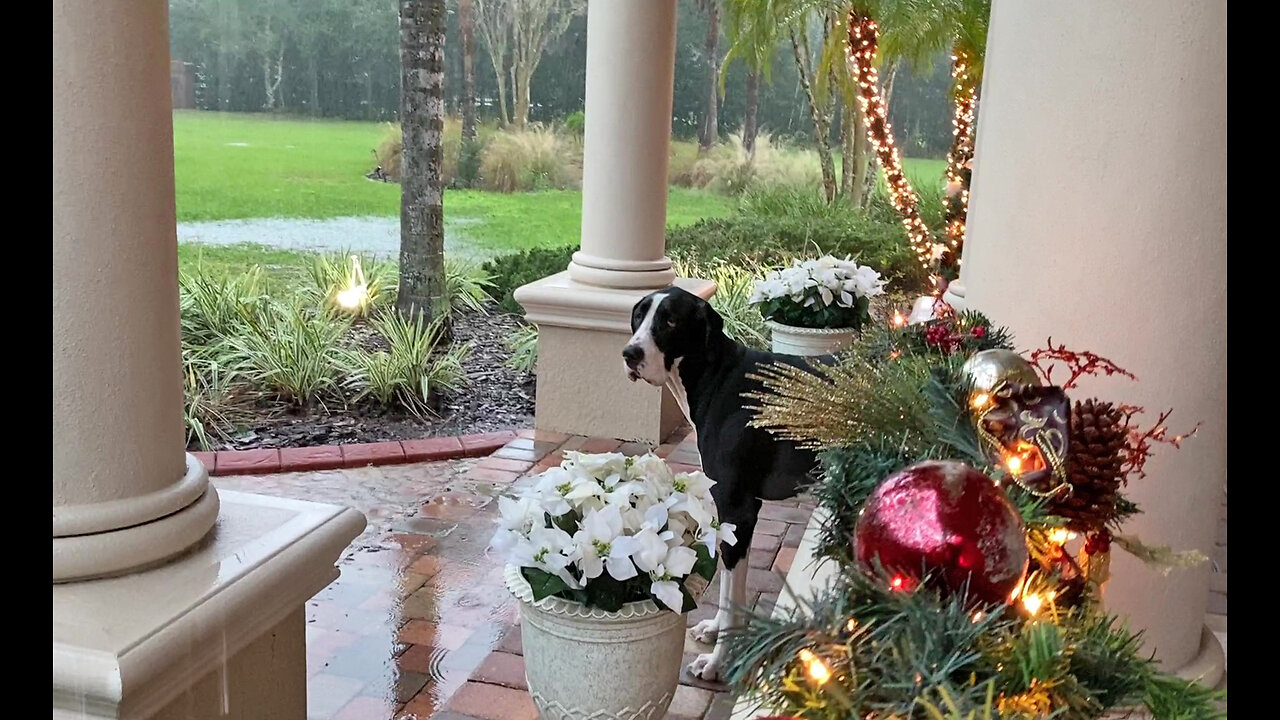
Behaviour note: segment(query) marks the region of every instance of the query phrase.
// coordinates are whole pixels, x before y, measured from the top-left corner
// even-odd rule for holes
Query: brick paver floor
[[[536,712],[525,686],[517,604],[503,586],[501,562],[485,551],[498,519],[496,497],[560,461],[563,451],[645,453],[647,445],[526,430],[488,458],[338,470],[213,478],[216,487],[351,506],[366,514],[369,526],[340,559],[341,576],[307,604],[308,719],[317,720],[535,720]],[[811,500],[766,502],[751,547],[748,603],[760,610],[768,610],[776,600],[813,507]],[[684,671],[667,718],[728,718],[733,703],[723,687],[694,680]],[[679,434],[672,441],[652,449],[677,467],[701,466],[693,436]],[[718,576],[688,619],[689,626],[715,613],[719,580]],[[697,653],[710,651],[686,636],[685,664]]]

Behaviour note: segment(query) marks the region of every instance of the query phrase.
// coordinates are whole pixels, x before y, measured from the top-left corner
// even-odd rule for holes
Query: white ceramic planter
[[[852,328],[824,328],[820,329],[791,326],[769,320],[765,322],[771,330],[772,340],[772,350],[776,353],[804,356],[822,355],[836,352],[848,348],[856,334],[856,330]]]
[[[528,688],[543,720],[657,720],[664,716],[677,688],[684,644],[685,616],[660,608],[652,601],[629,603],[617,612],[606,612],[552,596],[534,603],[532,590],[517,566],[507,565],[505,572],[506,587],[520,600],[522,640]]]

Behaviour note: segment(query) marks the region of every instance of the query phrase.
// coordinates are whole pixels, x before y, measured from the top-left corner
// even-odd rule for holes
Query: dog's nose
[[[643,359],[644,353],[643,349],[636,345],[629,345],[623,348],[622,355],[627,366],[633,369],[640,364]]]

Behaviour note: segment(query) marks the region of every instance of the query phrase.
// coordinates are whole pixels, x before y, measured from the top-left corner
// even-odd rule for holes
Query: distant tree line
[[[201,109],[243,112],[273,112],[349,119],[396,120],[400,103],[399,12],[397,0],[170,0],[171,55],[194,66],[196,106]],[[569,7],[574,0],[541,0],[550,30],[564,29],[561,34],[547,38],[531,78],[526,79],[529,122],[555,122],[583,108],[585,87],[586,9]],[[911,156],[943,156],[951,141],[948,59],[940,56],[932,73],[898,67],[889,114],[900,146]],[[698,137],[708,115],[709,14],[704,0],[679,0],[673,112],[673,133],[686,140]],[[758,78],[756,121],[760,130],[805,146],[813,143],[812,125],[790,45],[779,42],[766,80]],[[518,125],[519,79],[508,47],[500,91],[489,39],[484,36],[482,10],[503,13],[503,0],[470,0],[468,12],[473,13],[472,64],[478,117],[482,121],[498,121],[504,111]],[[715,115],[718,136],[741,130],[748,105],[748,69],[743,62],[729,61]],[[444,65],[446,106],[452,114],[460,111],[463,88],[463,58],[459,22],[459,0],[447,0]],[[718,26],[715,63],[721,63],[728,44]],[[836,147],[841,136],[840,117],[835,118],[829,131]],[[540,7],[525,0],[521,7]]]

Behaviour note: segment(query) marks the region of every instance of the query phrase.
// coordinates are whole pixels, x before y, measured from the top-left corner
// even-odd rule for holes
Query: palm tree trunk
[[[868,155],[869,143],[866,136],[865,121],[858,103],[854,101],[850,110],[853,117],[853,146],[852,156],[856,161],[854,168],[853,188],[856,194],[849,199],[860,207],[864,207],[868,204],[871,194],[869,190],[867,180],[869,176],[874,182],[873,161]]]
[[[475,123],[476,119],[474,65],[474,0],[459,0],[458,17],[463,70],[461,107],[462,125],[462,137],[464,141],[474,140],[476,133]]]
[[[829,126],[825,110],[818,105],[810,79],[809,61],[807,51],[802,49],[801,42],[797,36],[795,28],[790,28],[790,37],[801,85],[807,100],[813,125],[814,136],[820,161],[824,194],[828,202],[834,201],[837,193],[837,187],[829,138]]]
[[[719,14],[716,0],[706,0],[705,5],[708,18],[708,28],[703,49],[707,59],[707,98],[699,147],[699,151],[706,151],[713,147],[718,139],[718,94],[717,90],[719,69],[718,49],[719,31]]]
[[[396,309],[405,316],[418,315],[430,319],[439,309],[443,291],[443,190],[441,172],[444,97],[443,86],[443,61],[445,18],[445,0],[400,0],[400,51],[402,82],[400,113],[402,132],[402,146],[400,282]]]
[[[759,72],[753,69],[748,72],[746,79],[746,107],[742,130],[742,140],[744,148],[748,153],[754,153],[754,146],[758,130],[757,119],[759,100]]]

